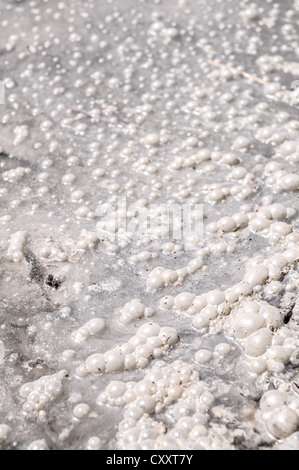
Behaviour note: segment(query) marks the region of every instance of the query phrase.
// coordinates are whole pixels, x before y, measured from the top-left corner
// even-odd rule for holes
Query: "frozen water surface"
[[[0,104],[0,374],[0,448],[5,449],[298,449],[299,423],[299,339],[298,266],[299,255],[298,206],[299,117],[298,0],[268,1],[165,0],[157,1],[126,0],[94,1],[0,0],[0,81],[4,104]],[[165,207],[203,207],[203,232],[191,239],[185,234],[174,239],[157,226],[153,231],[123,226],[124,220],[138,223],[138,213],[148,212],[156,222]],[[175,219],[173,226],[184,228],[187,220]],[[126,218],[119,198],[131,207]]]

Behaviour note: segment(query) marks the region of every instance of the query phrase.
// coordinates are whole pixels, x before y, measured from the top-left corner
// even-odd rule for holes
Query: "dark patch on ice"
[[[9,154],[5,152],[0,152],[0,159],[4,159],[9,158]]]
[[[283,309],[282,311],[284,318],[283,317],[284,324],[288,324],[291,319],[293,313],[293,309],[296,303],[294,300],[289,307]]]
[[[56,290],[60,287],[61,283],[61,281],[59,281],[51,274],[50,273],[47,277],[45,282],[46,284],[47,285],[56,289]]]
[[[29,278],[30,282],[34,282],[40,285],[42,285],[44,281],[46,274],[45,268],[43,266],[37,259],[34,254],[31,250],[27,248],[24,253],[25,258],[28,264],[30,265],[31,269],[29,274]]]
[[[51,301],[48,294],[49,294],[45,288],[45,285],[58,290],[62,282],[56,279],[53,274],[47,274],[46,269],[39,261],[31,250],[27,248],[24,253],[25,258],[28,264],[30,265],[29,282],[33,282],[39,285],[46,296],[47,300]]]

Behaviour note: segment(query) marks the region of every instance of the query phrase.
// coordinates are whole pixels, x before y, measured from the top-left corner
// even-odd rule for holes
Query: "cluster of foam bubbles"
[[[126,407],[123,421],[119,424],[117,437],[119,448],[127,450],[170,449],[212,449],[219,446],[219,438],[215,436],[209,424],[210,418],[210,410],[214,404],[215,398],[204,381],[200,381],[198,372],[192,364],[188,364],[179,360],[169,364],[159,361],[145,375],[144,379],[138,382],[128,382],[112,381],[98,398],[98,404],[106,404],[113,406]],[[171,417],[171,425],[151,419],[151,415],[160,413],[167,408]],[[222,442],[221,448],[230,448],[229,444]]]
[[[131,301],[127,303],[122,307],[120,311],[121,315],[120,318],[120,322],[126,324],[144,317],[150,317],[155,314],[155,310],[149,307],[147,307],[139,300],[141,299],[132,299]]]
[[[93,318],[87,322],[74,332],[73,331],[72,337],[74,341],[74,342],[79,343],[83,342],[91,336],[97,335],[104,330],[105,326],[105,323],[103,319],[99,318]]]
[[[30,382],[23,384],[19,391],[21,397],[26,400],[23,406],[24,411],[28,412],[28,413],[41,410],[47,406],[51,402],[57,399],[63,392],[63,382],[67,374],[67,370],[62,370],[52,375],[46,375],[33,382]]]
[[[139,327],[134,336],[126,343],[124,343],[117,348],[109,350],[103,354],[99,353],[93,354],[86,360],[85,364],[77,368],[78,375],[83,375],[87,372],[95,375],[107,372],[116,372],[124,370],[131,370],[137,368],[143,368],[147,366],[152,359],[157,358],[166,353],[174,345],[179,341],[179,336],[173,328],[169,327],[160,327],[157,323],[148,322]]]

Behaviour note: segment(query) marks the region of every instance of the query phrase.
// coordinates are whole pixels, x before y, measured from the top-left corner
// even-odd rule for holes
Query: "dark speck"
[[[53,275],[49,274],[46,279],[45,283],[49,286],[56,289],[56,290],[60,287],[61,283],[56,279],[55,279]]]

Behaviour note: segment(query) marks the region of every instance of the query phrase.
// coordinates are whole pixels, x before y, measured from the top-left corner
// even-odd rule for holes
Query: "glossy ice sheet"
[[[0,1],[0,78],[5,84],[5,103],[0,106],[0,201],[1,207],[0,230],[0,421],[11,429],[0,428],[0,445],[4,449],[25,449],[37,440],[44,439],[42,446],[52,449],[83,449],[92,447],[88,439],[97,435],[101,441],[91,441],[96,448],[117,448],[124,446],[117,437],[117,430],[125,409],[97,404],[97,397],[112,380],[141,380],[154,361],[144,369],[79,377],[76,370],[92,353],[106,351],[128,341],[145,319],[124,325],[119,322],[120,309],[135,297],[157,312],[148,321],[175,328],[181,339],[162,359],[169,363],[178,359],[193,364],[216,399],[209,412],[211,427],[219,433],[217,441],[210,432],[206,448],[277,448],[281,443],[268,433],[258,408],[260,397],[269,389],[283,387],[291,397],[296,397],[296,365],[287,359],[285,367],[259,375],[251,374],[243,347],[224,331],[222,320],[211,329],[198,330],[192,326],[192,317],[175,309],[165,310],[159,306],[162,297],[188,291],[199,295],[214,289],[225,291],[243,279],[246,263],[255,256],[267,258],[299,242],[285,237],[279,238],[246,226],[235,231],[209,233],[205,228],[210,223],[239,212],[255,214],[264,206],[279,203],[288,208],[298,209],[298,190],[270,179],[265,168],[274,159],[286,173],[296,173],[298,162],[299,111],[293,82],[299,79],[298,60],[298,1],[175,1],[116,0],[112,1]],[[187,250],[186,240],[177,240],[182,250],[167,254],[162,248],[166,240],[145,239],[136,235],[130,243],[109,243],[99,234],[100,240],[87,239],[81,230],[96,231],[98,206],[106,201],[116,205],[118,196],[126,196],[128,205],[141,199],[157,204],[204,204],[204,236],[197,241],[196,249],[210,247],[218,241],[225,241],[230,250],[212,248],[204,261],[206,267],[155,292],[146,287],[146,278],[157,265],[173,270],[185,267],[196,255],[196,250]],[[282,316],[291,311],[297,296],[298,277],[295,259],[280,275],[270,294],[268,284],[256,288],[248,299],[267,302],[279,308]],[[22,409],[25,400],[19,394],[21,385],[60,371],[67,370],[62,392],[35,412]],[[93,317],[104,318],[107,329],[76,344],[71,334]],[[229,343],[234,348],[227,357],[216,356],[206,365],[197,364],[193,356],[200,349],[213,350],[218,343]],[[27,232],[23,246],[8,250],[11,235],[21,231]],[[154,417],[172,428],[172,403]],[[72,411],[78,403],[89,404],[90,414],[78,420]],[[132,255],[147,250],[157,256],[147,261],[132,262]],[[298,226],[296,212],[289,211],[290,218],[282,218],[295,233]],[[220,161],[222,155],[233,152],[237,156],[236,165]],[[294,320],[285,326],[298,338],[298,326]],[[222,154],[215,154],[191,160],[204,149]],[[232,170],[245,167],[245,180]],[[261,134],[260,129],[266,127],[275,130]],[[213,189],[217,190],[213,201],[208,197]],[[281,149],[282,142],[292,142],[288,147]],[[156,448],[169,445],[159,440]]]

